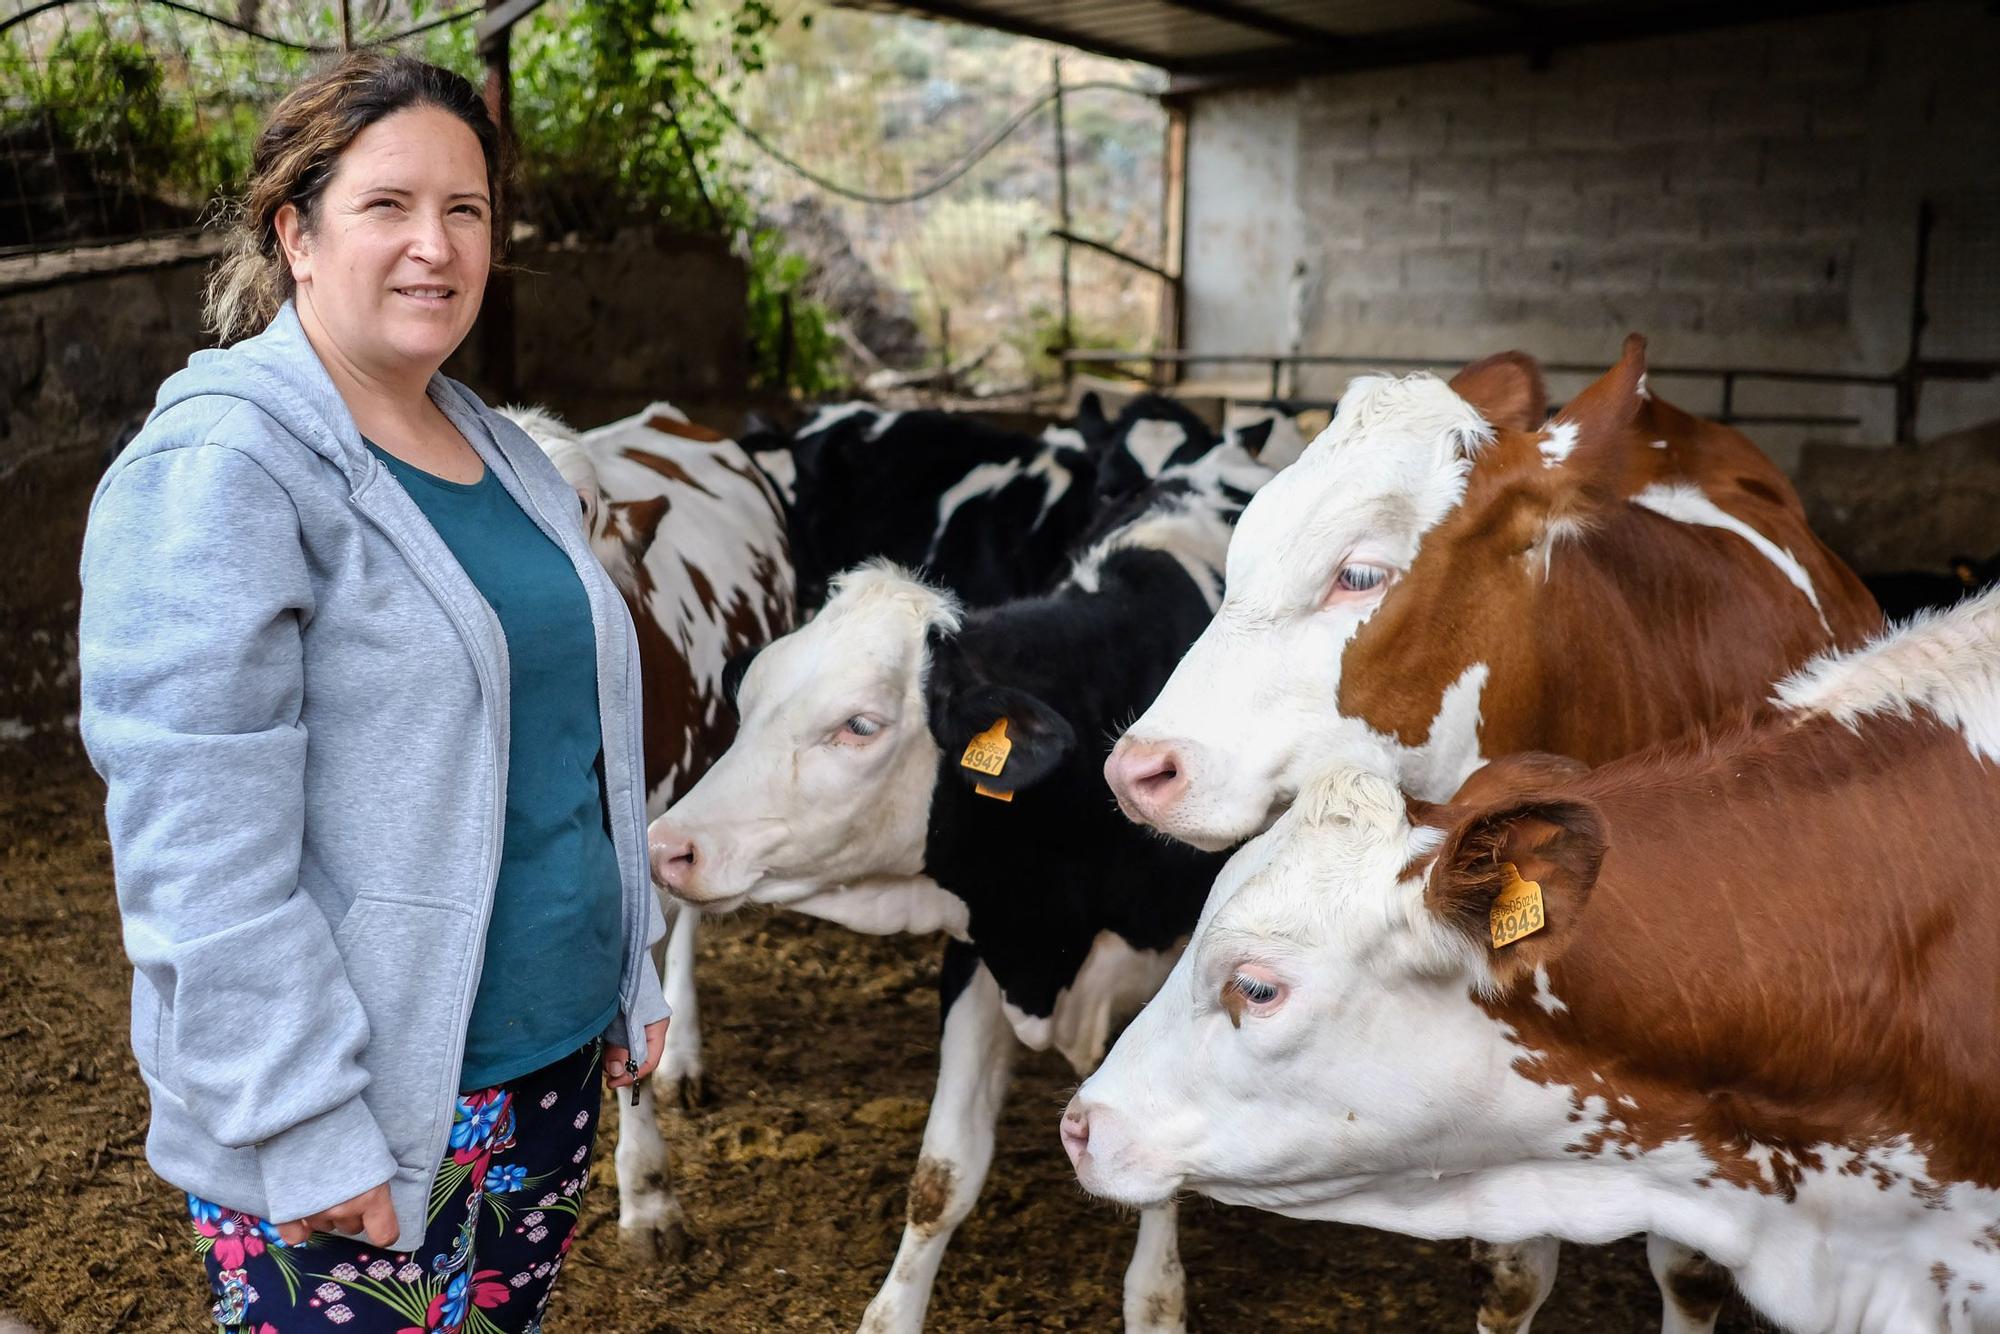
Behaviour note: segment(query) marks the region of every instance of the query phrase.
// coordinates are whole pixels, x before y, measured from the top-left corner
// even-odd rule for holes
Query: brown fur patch
[[[928,1157],[921,1157],[909,1185],[907,1216],[910,1226],[922,1233],[934,1232],[950,1203],[955,1180],[954,1170],[950,1164]]]
[[[713,498],[716,493],[698,481],[676,461],[646,450],[627,448],[622,451],[624,457],[676,482]]]
[[[648,417],[644,424],[648,429],[685,439],[706,443],[722,442],[728,438],[713,429],[690,422],[678,420],[663,414],[656,414]]]
[[[1514,1334],[1531,1315],[1538,1296],[1538,1284],[1535,1275],[1520,1266],[1509,1249],[1476,1240],[1470,1244],[1479,1304],[1477,1324],[1479,1328],[1497,1334]]]
[[[1839,1169],[1930,1206],[1952,1182],[2000,1188],[2000,1147],[1989,1131],[2000,1096],[2000,1053],[1983,1035],[1993,1002],[1992,959],[2000,955],[2000,906],[1991,893],[1988,848],[2000,811],[2000,777],[1972,754],[1961,734],[1926,718],[1869,718],[1856,733],[1828,719],[1769,714],[1758,724],[1603,767],[1534,795],[1591,802],[1604,816],[1608,849],[1587,909],[1549,970],[1566,1008],[1550,1015],[1523,981],[1484,1008],[1507,1025],[1522,1053],[1514,1068],[1527,1079],[1567,1088],[1581,1120],[1571,1151],[1581,1156],[1644,1152],[1685,1137],[1700,1144],[1718,1184],[1792,1199],[1804,1177],[1857,1153]],[[1903,1136],[1926,1158],[1925,1180],[1894,1169],[1881,1157]]]
[[[1713,1321],[1733,1288],[1733,1280],[1728,1270],[1704,1256],[1694,1255],[1672,1267],[1665,1278],[1669,1296],[1692,1323],[1699,1324]]]

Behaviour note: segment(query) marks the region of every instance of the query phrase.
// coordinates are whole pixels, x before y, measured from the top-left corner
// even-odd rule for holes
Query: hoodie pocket
[[[449,1115],[458,1075],[454,1061],[473,959],[475,921],[467,910],[445,903],[363,893],[356,898],[334,935],[349,980],[368,1019],[370,1036],[361,1061],[371,1078],[363,1097],[387,1137],[392,1154],[402,1167],[423,1172],[433,1166],[444,1118]]]

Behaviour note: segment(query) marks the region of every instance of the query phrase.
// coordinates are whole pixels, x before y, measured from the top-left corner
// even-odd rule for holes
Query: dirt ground
[[[785,915],[744,914],[710,929],[701,962],[710,1078],[704,1107],[663,1112],[694,1239],[682,1262],[641,1266],[619,1249],[609,1145],[603,1143],[580,1239],[552,1308],[548,1329],[640,1334],[853,1329],[893,1255],[935,1065],[935,943],[867,937]],[[127,983],[101,814],[102,791],[73,742],[47,737],[0,747],[0,1181],[0,1308],[39,1332],[204,1329],[206,1296],[178,1195],[150,1175],[141,1155],[147,1108],[127,1044]],[[1133,1220],[1078,1190],[1055,1137],[1056,1115],[1074,1080],[1056,1057],[1023,1061],[984,1196],[944,1261],[930,1314],[933,1331],[1116,1329]],[[1197,1201],[1184,1210],[1181,1242],[1194,1330],[1469,1331],[1473,1288],[1461,1242],[1426,1243],[1355,1228],[1297,1222]],[[1596,1251],[1572,1247],[1536,1334],[1656,1329],[1658,1302],[1636,1240]],[[1759,1326],[1735,1303],[1720,1326],[1737,1334]]]

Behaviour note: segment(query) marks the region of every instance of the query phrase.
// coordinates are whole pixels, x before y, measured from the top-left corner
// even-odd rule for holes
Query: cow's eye
[[[1356,562],[1343,565],[1335,577],[1334,586],[1337,591],[1356,593],[1368,592],[1380,587],[1390,578],[1390,571],[1386,566]]]
[[[847,719],[842,728],[843,734],[859,738],[867,738],[876,735],[881,729],[882,724],[878,722],[861,715],[856,715]]]
[[[1257,1006],[1268,1005],[1279,997],[1282,989],[1278,984],[1237,972],[1230,979],[1228,986],[1252,1005]]]

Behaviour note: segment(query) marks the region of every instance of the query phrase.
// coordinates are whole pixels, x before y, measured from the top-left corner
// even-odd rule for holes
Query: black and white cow
[[[1075,419],[1032,436],[1000,428],[970,415],[932,411],[895,412],[856,402],[822,408],[792,437],[762,425],[746,432],[743,443],[786,500],[803,606],[817,606],[833,574],[870,559],[886,558],[953,592],[966,606],[986,606],[1045,591],[1062,575],[1080,537],[1107,506],[1131,497],[1168,469],[1185,469],[1228,440],[1256,459],[1273,429],[1268,420],[1219,436],[1183,405],[1161,395],[1144,395],[1107,420],[1095,395],[1086,395]]]
[[[1121,818],[1104,790],[1101,768],[1117,727],[1156,693],[1218,605],[1228,536],[1243,503],[1270,473],[1238,449],[1221,449],[1167,475],[1046,594],[977,610],[881,561],[843,574],[816,619],[755,655],[739,685],[739,737],[699,784],[652,825],[654,876],[679,898],[717,912],[751,902],[785,906],[872,933],[946,931],[940,1070],[896,1262],[862,1322],[872,1334],[920,1329],[942,1253],[981,1190],[1013,1058],[1021,1046],[1060,1051],[1081,1075],[1096,1067],[1117,1027],[1151,996],[1181,948],[1223,858],[1146,834]],[[1126,1276],[1125,1315],[1129,1330],[1181,1331],[1185,1308],[1173,1206],[1142,1212],[1138,1247]]]
[[[1069,550],[1094,510],[1094,460],[1080,439],[1060,433],[1048,440],[1002,429],[966,415],[932,411],[893,412],[859,402],[820,409],[787,443],[767,436],[747,442],[758,461],[789,496],[792,542],[803,606],[817,605],[831,576],[864,560],[882,557],[925,572],[971,605],[989,605],[1045,589],[1059,576]]]
[[[1236,430],[1218,433],[1183,403],[1163,394],[1149,393],[1131,399],[1114,418],[1107,418],[1096,392],[1084,393],[1070,427],[1098,460],[1094,485],[1101,505],[1132,496],[1167,471],[1188,468],[1226,440],[1265,463],[1264,449],[1278,423],[1274,417],[1253,421]]]

